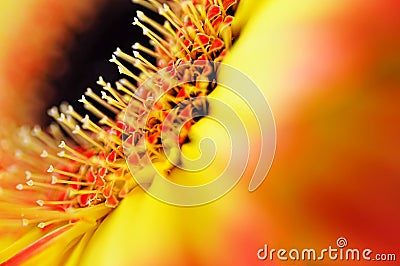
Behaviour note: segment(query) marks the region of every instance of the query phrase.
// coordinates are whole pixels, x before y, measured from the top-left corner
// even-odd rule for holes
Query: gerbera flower
[[[119,204],[130,204],[132,199],[136,202],[144,201],[141,208],[146,208],[148,197],[138,187],[127,164],[141,167],[138,176],[146,176],[141,155],[143,151],[150,159],[150,163],[156,165],[158,170],[168,174],[173,181],[179,181],[184,175],[174,172],[174,164],[169,163],[162,134],[168,124],[171,128],[176,119],[182,119],[182,126],[177,133],[178,150],[192,139],[197,143],[196,137],[190,135],[192,128],[208,111],[207,95],[215,90],[217,68],[238,36],[232,30],[233,15],[237,5],[236,0],[206,1],[184,1],[171,6],[154,1],[144,1],[140,4],[156,11],[166,19],[162,26],[139,10],[133,24],[143,29],[143,34],[149,38],[154,50],[149,49],[139,43],[133,45],[133,56],[117,49],[110,61],[116,63],[120,72],[130,78],[117,81],[114,86],[100,78],[97,83],[104,89],[99,96],[89,88],[79,100],[92,115],[81,115],[69,104],[51,108],[47,113],[56,121],[47,129],[22,127],[16,135],[3,141],[4,154],[13,154],[15,158],[2,173],[1,220],[10,229],[10,245],[0,253],[0,260],[7,264],[35,264],[44,259],[46,264],[78,264],[94,234],[103,235],[97,229]],[[159,217],[166,209],[157,201],[150,199],[150,204],[156,204],[149,209],[155,210]],[[122,60],[131,64],[141,72],[137,75],[123,64]],[[208,128],[218,136],[220,127],[214,125]],[[172,77],[178,77],[183,84],[171,84]],[[146,150],[138,150],[139,143],[145,143]],[[119,263],[127,263],[128,257],[122,256]],[[162,75],[158,71],[164,67],[168,76]],[[158,89],[163,91],[162,97],[155,97]],[[114,114],[115,118],[106,115],[105,110]],[[182,73],[177,70],[189,63]],[[149,55],[155,58],[155,65],[149,59]],[[137,261],[143,260],[137,253]],[[149,180],[150,185],[154,187],[153,180]],[[128,151],[135,149],[133,155]],[[167,124],[168,118],[173,123]],[[202,183],[210,181],[206,178]],[[7,234],[4,230],[4,240]],[[144,262],[150,258],[144,257]],[[149,82],[144,82],[153,77]]]
[[[265,265],[276,261],[257,261],[256,252],[265,242],[272,247],[326,248],[329,244],[334,246],[337,238],[344,235],[353,247],[372,248],[376,252],[395,252],[399,239],[397,203],[398,198],[399,154],[398,99],[397,34],[397,3],[351,1],[339,4],[335,1],[321,2],[250,1],[243,1],[234,18],[241,21],[242,30],[237,40],[223,61],[239,68],[257,82],[269,100],[277,118],[278,152],[268,183],[250,196],[247,191],[235,189],[216,202],[196,208],[180,208],[159,202],[142,191],[134,189],[103,219],[92,221],[102,215],[102,207],[96,208],[83,219],[68,221],[68,227],[56,232],[50,227],[38,229],[36,224],[20,227],[27,222],[15,216],[20,214],[8,205],[4,209],[12,215],[1,220],[11,234],[2,234],[2,244],[6,245],[22,237],[1,254],[9,259],[21,249],[25,255],[39,246],[27,247],[41,237],[43,245],[34,259],[18,255],[13,258],[32,264],[40,260],[52,264],[69,259],[71,264],[142,264],[146,265],[177,264]],[[191,142],[182,141],[182,151],[189,156],[198,157],[198,142],[211,134],[224,148],[223,129],[208,119],[202,119],[191,126],[188,133]],[[15,186],[22,184],[23,192],[28,184],[10,181],[8,173],[2,176],[11,185],[2,191],[7,201],[18,203],[26,199],[15,192]],[[47,218],[56,211],[41,208],[32,201],[27,211],[39,216],[39,211]],[[228,102],[231,98],[216,88],[211,95]],[[175,174],[175,182],[185,184],[185,176]],[[64,119],[74,111],[65,105],[61,111],[69,110]],[[170,6],[177,15],[182,11],[178,6]],[[228,154],[229,146],[219,152],[223,157]],[[89,157],[85,150],[75,149],[70,152],[79,152]],[[214,168],[208,172],[204,171],[201,176],[207,178]],[[21,136],[26,136],[29,130],[22,130]],[[60,170],[54,162],[52,171]],[[19,171],[14,166],[7,172]],[[233,27],[234,37],[239,27]],[[17,150],[17,156],[26,156]],[[43,237],[50,230],[53,234]],[[48,157],[53,154],[46,150]]]

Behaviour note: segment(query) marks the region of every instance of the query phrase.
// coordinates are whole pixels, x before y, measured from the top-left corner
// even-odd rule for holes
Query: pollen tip
[[[107,82],[109,83],[105,83],[107,84],[103,87],[104,89],[104,90],[108,91],[112,88],[111,83]]]
[[[48,173],[52,173],[54,170],[54,166],[52,165],[51,164],[47,170]]]
[[[143,12],[139,10],[136,12],[136,14],[138,19],[142,21],[145,19],[145,16]]]
[[[25,171],[26,179],[26,180],[30,180],[31,178],[31,172],[29,171]]]
[[[60,104],[60,108],[61,112],[66,112],[68,108],[68,103],[67,102],[63,102]]]
[[[93,93],[92,89],[88,87],[86,90],[85,95],[88,96],[92,95]]]
[[[121,53],[122,52],[120,48],[118,47],[117,46],[116,51],[113,52],[114,55],[119,56]]]
[[[163,5],[164,10],[167,11],[170,9],[168,5],[165,3]]]
[[[133,51],[133,54],[136,59],[139,55],[139,52],[137,51]]]
[[[23,184],[17,184],[16,187],[16,189],[21,191],[22,189],[23,191]]]
[[[45,150],[44,149],[40,155],[40,157],[44,158],[48,157],[48,152]]]
[[[98,81],[96,82],[99,86],[100,85],[104,84],[104,80],[102,76],[99,76]]]
[[[116,59],[115,55],[112,55],[112,58],[108,60],[110,61],[108,62],[114,63],[118,60]]]
[[[107,97],[107,93],[106,95],[105,91],[101,91],[101,97],[102,99],[106,99]]]
[[[106,116],[102,117],[99,121],[99,124],[105,124],[107,122],[108,118]]]
[[[65,121],[65,116],[62,112],[59,117],[56,119],[61,122]]]
[[[41,131],[41,130],[40,126],[36,125],[35,125],[32,130],[31,133],[33,136],[37,136]]]
[[[33,180],[30,180],[26,182],[27,185],[31,187],[35,184],[34,183]]]
[[[139,21],[137,17],[136,18],[135,16],[134,21],[132,24],[135,26],[139,23]]]
[[[44,201],[42,200],[37,200],[36,202],[39,206],[43,206],[44,205]]]
[[[132,48],[135,49],[139,49],[140,45],[137,41],[133,46],[132,44]]]
[[[58,179],[56,176],[52,176],[51,184],[53,185],[57,183]]]
[[[118,70],[120,74],[123,74],[123,68],[120,66],[118,66]]]
[[[26,227],[27,225],[28,227],[29,221],[27,219],[22,219],[22,226]]]
[[[71,132],[74,134],[78,134],[76,133],[80,132],[80,126],[78,125],[76,125],[74,130]]]
[[[68,105],[66,111],[64,111],[68,114],[72,114],[74,110],[72,106],[70,105]]]
[[[22,151],[18,149],[19,150],[15,150],[14,154],[16,158],[21,158],[23,153],[22,152]]]
[[[45,227],[45,223],[44,222],[40,222],[37,226],[39,228],[43,229]]]
[[[61,158],[65,156],[65,151],[61,151],[57,153],[57,156],[61,157]]]
[[[57,146],[60,148],[65,148],[66,144],[65,141],[61,141],[59,145]]]
[[[56,116],[58,112],[58,108],[55,106],[51,107],[50,109],[48,109],[47,113],[50,117],[54,117]]]

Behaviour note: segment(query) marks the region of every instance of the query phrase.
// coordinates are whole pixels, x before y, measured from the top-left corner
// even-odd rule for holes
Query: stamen
[[[87,96],[94,100],[109,110],[116,114],[118,114],[120,111],[117,109],[111,106],[105,102],[89,88],[88,87],[85,93],[85,96]]]
[[[43,207],[45,205],[63,205],[72,204],[76,201],[74,200],[55,201],[49,201],[41,200],[37,200],[36,203],[41,207]]]
[[[81,153],[80,153],[74,149],[68,146],[65,141],[61,141],[58,147],[64,149],[68,151],[74,155],[84,160],[85,160],[89,159],[84,155]]]
[[[55,184],[62,184],[73,185],[90,186],[91,184],[87,182],[78,181],[74,181],[68,180],[58,179],[57,177],[53,176],[52,177],[52,182],[53,186]]]
[[[170,33],[164,29],[164,27],[160,25],[160,24],[146,16],[143,12],[138,10],[137,12],[137,16],[139,19],[140,20],[148,24],[158,31],[159,32],[166,37],[171,37]]]
[[[65,171],[58,169],[54,168],[53,164],[52,166],[51,164],[47,170],[48,173],[58,173],[58,174],[66,176],[80,179],[81,177],[81,175],[76,174],[66,171]]]
[[[135,79],[138,83],[142,83],[144,81],[141,78],[135,75],[129,70],[121,63],[116,59],[115,55],[113,55],[111,59],[109,61],[113,63],[116,63],[118,67],[120,74],[124,74],[131,77],[131,78]]]
[[[104,150],[104,147],[100,144],[94,140],[82,131],[80,127],[77,124],[75,128],[72,132],[74,134],[76,134],[80,136],[86,140],[88,142],[92,144],[98,148],[100,150]]]
[[[135,43],[132,47],[132,49],[141,51],[153,57],[154,58],[159,58],[160,56],[160,55],[148,48],[144,46],[139,43]]]

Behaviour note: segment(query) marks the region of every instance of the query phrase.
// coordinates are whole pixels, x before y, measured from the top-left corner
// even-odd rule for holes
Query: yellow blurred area
[[[394,252],[399,243],[400,231],[397,226],[400,221],[396,206],[400,199],[398,192],[400,185],[400,128],[399,89],[400,52],[399,21],[394,11],[400,7],[396,1],[265,1],[254,16],[249,16],[240,38],[224,62],[238,68],[251,77],[262,89],[270,104],[276,120],[278,138],[276,157],[271,171],[262,187],[254,196],[264,203],[264,211],[274,226],[270,228],[274,237],[264,236],[265,241],[286,247],[321,247],[335,244],[336,239],[341,236],[346,237],[351,245]]]

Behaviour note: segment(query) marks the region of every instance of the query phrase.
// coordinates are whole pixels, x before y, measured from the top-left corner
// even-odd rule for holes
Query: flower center
[[[10,172],[10,176],[17,177],[10,183],[22,194],[11,201],[20,203],[24,206],[32,207],[30,200],[43,211],[41,217],[36,217],[34,212],[24,211],[22,219],[22,225],[36,223],[42,228],[55,224],[83,219],[89,215],[96,220],[101,219],[116,206],[131,191],[137,186],[128,168],[123,151],[123,142],[129,137],[132,144],[142,141],[146,142],[152,162],[164,159],[161,132],[167,118],[171,112],[176,112],[175,117],[185,122],[178,136],[180,146],[188,141],[188,132],[199,117],[186,121],[185,117],[195,117],[207,114],[207,103],[202,96],[208,95],[216,86],[212,76],[209,83],[196,82],[196,76],[207,76],[210,65],[203,65],[204,60],[211,62],[220,62],[235,39],[231,31],[232,15],[237,0],[203,0],[183,1],[175,12],[167,5],[153,0],[148,1],[136,0],[142,5],[158,12],[165,20],[164,26],[138,11],[133,24],[141,28],[154,47],[154,51],[138,43],[133,45],[133,56],[117,49],[110,61],[117,64],[119,71],[134,80],[136,84],[122,78],[113,85],[104,81],[101,76],[97,83],[104,89],[98,95],[89,88],[79,100],[91,114],[82,116],[70,105],[62,104],[60,108],[52,107],[47,113],[57,122],[50,125],[47,133],[36,126],[32,131],[23,128],[13,145],[21,148],[16,155],[20,164]],[[154,92],[158,87],[140,87],[143,83],[164,68],[171,71],[188,62],[198,67],[196,71],[188,71],[187,83],[176,86],[167,91],[154,103]],[[138,134],[128,134],[134,125],[125,123],[123,119],[129,105],[134,106],[135,111],[132,115],[139,121],[143,112],[153,106],[142,127],[134,129]],[[136,75],[118,60],[123,60],[140,70],[140,74]],[[116,115],[114,119],[106,115],[104,109]],[[156,66],[150,62],[149,56],[156,58]],[[21,174],[25,176],[25,182],[21,182]],[[133,156],[128,163],[135,163]],[[94,122],[91,117],[95,117],[99,122]],[[177,111],[176,106],[182,107]]]

